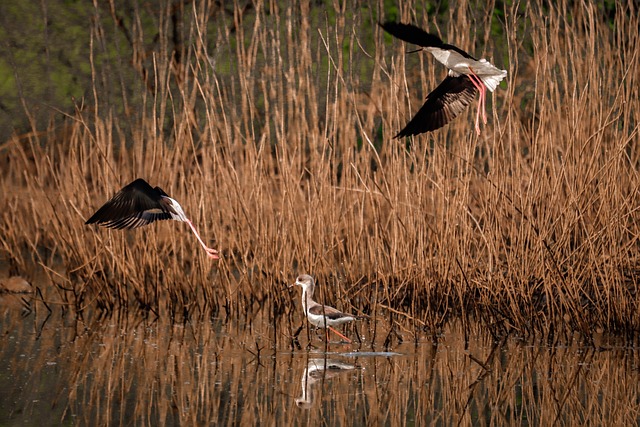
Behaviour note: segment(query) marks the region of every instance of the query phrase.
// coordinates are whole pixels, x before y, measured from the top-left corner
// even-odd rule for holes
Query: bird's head
[[[290,287],[297,286],[295,285],[300,286],[305,290],[311,287],[313,287],[314,283],[314,279],[309,275],[305,274],[298,276],[295,283],[291,284]]]

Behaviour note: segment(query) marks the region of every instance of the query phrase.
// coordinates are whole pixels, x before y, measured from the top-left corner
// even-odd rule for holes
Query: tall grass
[[[513,330],[523,334],[602,330],[631,333],[640,329],[637,291],[639,117],[638,9],[634,2],[617,1],[612,19],[590,2],[562,2],[557,6],[517,4],[479,14],[475,4],[459,2],[445,25],[405,4],[400,6],[397,19],[441,32],[447,41],[509,69],[507,79],[492,97],[489,123],[478,138],[472,128],[472,109],[442,130],[408,140],[392,140],[446,72],[426,53],[406,54],[407,46],[384,35],[376,23],[387,18],[380,3],[372,8],[335,4],[330,10],[259,2],[249,11],[236,2],[232,18],[217,14],[210,3],[199,2],[177,14],[182,21],[180,46],[167,23],[176,10],[158,10],[158,48],[143,56],[146,33],[141,26],[131,25],[133,65],[148,75],[137,105],[122,91],[128,115],[125,120],[104,102],[101,91],[116,79],[94,60],[94,92],[75,112],[43,129],[16,136],[3,145],[1,246],[14,271],[27,275],[34,261],[48,271],[59,295],[76,309],[137,307],[176,317],[199,311],[246,317],[265,299],[273,300],[274,317],[290,310],[292,296],[283,287],[304,271],[320,281],[319,299],[348,310],[381,315],[413,332],[436,331],[452,316],[481,319],[496,335]],[[120,188],[141,176],[179,200],[202,234],[225,254],[219,262],[208,261],[182,223],[163,223],[126,233],[83,226],[84,220]],[[114,23],[112,16],[97,13],[90,42],[96,48],[110,43],[103,28]]]

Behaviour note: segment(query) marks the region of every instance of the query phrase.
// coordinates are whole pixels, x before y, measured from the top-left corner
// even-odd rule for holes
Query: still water
[[[360,324],[357,330],[345,329],[352,337],[357,333],[364,338],[362,344],[324,343],[323,334],[302,331],[298,347],[291,342],[292,331],[283,326],[276,332],[268,308],[257,313],[250,322],[241,323],[219,319],[200,319],[177,325],[161,319],[146,319],[139,313],[115,313],[107,318],[79,319],[71,311],[56,307],[51,314],[38,303],[26,304],[25,295],[0,294],[0,425],[382,425],[549,425],[554,424],[637,425],[640,419],[638,349],[615,345],[613,339],[596,348],[575,342],[559,348],[509,337],[498,344],[480,331],[465,338],[456,322],[448,325],[434,343],[431,338],[396,340],[387,349],[370,342],[372,322]],[[397,335],[409,337],[400,327]]]

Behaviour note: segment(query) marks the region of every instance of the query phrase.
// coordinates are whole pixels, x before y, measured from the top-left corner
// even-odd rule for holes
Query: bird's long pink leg
[[[351,340],[342,334],[332,327],[327,325],[330,330],[334,332],[345,340],[349,343],[352,343],[352,340]],[[328,339],[328,331],[327,333],[327,341]]]
[[[480,100],[482,109],[483,119],[483,123],[486,124],[487,122],[485,104],[486,106],[486,87],[480,78],[475,74],[471,68],[469,68],[471,74],[469,76],[473,81],[480,92]]]
[[[476,117],[475,128],[478,135],[480,135],[479,121],[480,111],[482,109],[483,101],[483,85],[479,82],[477,76],[470,70],[472,74],[468,74],[469,78],[474,86],[479,92],[480,96],[479,95],[478,107]]]
[[[485,108],[486,100],[486,89],[483,84],[482,86],[481,105],[480,110],[481,108],[482,114],[483,124],[485,125],[487,124],[486,111],[486,106]]]
[[[212,248],[209,248],[203,241],[194,226],[191,221],[187,219],[187,223],[197,238],[202,247],[204,248],[207,253],[208,257],[212,258],[213,259],[219,259],[218,251]]]
[[[481,109],[482,111],[483,122],[486,126],[487,123],[486,112],[486,87],[482,81],[473,71],[470,66],[469,68],[470,73],[469,77],[474,85],[480,92],[480,96],[477,115],[476,122],[476,130],[478,134],[480,134],[479,125],[478,127],[480,111]]]
[[[480,94],[477,111],[475,125],[475,129],[478,135],[480,135],[479,119],[480,115],[480,111],[482,107],[483,103],[483,87],[482,83],[478,81],[478,77],[470,70],[471,74],[468,75],[472,83],[479,92]]]

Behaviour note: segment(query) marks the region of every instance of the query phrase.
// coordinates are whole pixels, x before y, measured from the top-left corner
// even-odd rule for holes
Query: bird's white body
[[[320,314],[315,314],[305,310],[307,316],[310,323],[319,328],[327,329],[327,325],[332,326],[337,326],[349,322],[356,320],[356,318],[350,315],[345,315],[340,317],[336,319],[328,317],[327,314],[322,313]]]
[[[433,54],[435,58],[449,69],[449,75],[455,77],[462,75],[469,75],[470,71],[480,78],[489,91],[493,92],[501,81],[507,76],[507,70],[500,70],[485,59],[476,60],[468,58],[453,50],[433,47],[427,47],[426,50]]]

